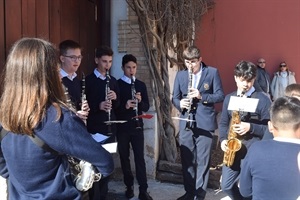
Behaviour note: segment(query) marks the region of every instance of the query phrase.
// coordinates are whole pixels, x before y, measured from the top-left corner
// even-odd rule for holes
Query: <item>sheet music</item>
[[[116,153],[117,151],[117,142],[113,142],[113,143],[102,144],[102,147],[108,151],[108,152],[112,153]],[[105,140],[109,138],[109,136],[104,135],[100,133],[95,133],[97,134],[91,134],[91,135],[95,141],[99,143],[103,143]]]
[[[115,142],[111,143],[103,144],[102,147],[106,149],[108,152],[112,153],[116,153],[117,151],[117,142]]]
[[[250,112],[254,113],[257,107],[259,100],[260,99],[254,98],[246,98],[234,96],[231,96],[230,99],[228,107],[228,110],[234,110],[239,111]]]

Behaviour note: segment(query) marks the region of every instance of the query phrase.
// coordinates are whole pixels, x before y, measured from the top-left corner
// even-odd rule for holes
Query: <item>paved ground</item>
[[[148,180],[148,184],[149,186],[148,190],[150,194],[153,198],[155,200],[175,200],[179,197],[183,195],[185,192],[183,188],[183,185],[179,184],[164,183],[154,180]],[[115,180],[111,180],[109,184],[109,193],[108,200],[127,200],[124,193],[125,193],[125,187],[122,181]],[[222,192],[218,192],[212,189],[208,189],[206,197],[206,200],[225,200],[226,195]],[[136,183],[134,188],[135,192],[135,196],[130,200],[138,200],[138,186]]]
[[[149,190],[148,190],[150,194],[153,198],[155,200],[175,200],[179,197],[183,195],[185,192],[183,188],[183,185],[179,184],[164,183],[154,180],[148,180]],[[107,200],[127,200],[127,199],[124,194],[125,190],[125,187],[122,181],[116,180],[111,180],[109,184],[109,194]],[[222,192],[218,192],[212,189],[208,189],[206,197],[206,200],[226,200],[229,198],[224,198],[226,195]],[[0,200],[5,200],[6,198],[6,187],[5,180],[0,178]],[[135,196],[130,200],[138,200],[138,186],[139,185],[135,184]]]

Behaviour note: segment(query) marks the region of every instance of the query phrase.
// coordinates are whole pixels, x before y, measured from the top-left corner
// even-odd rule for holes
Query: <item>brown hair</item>
[[[10,132],[32,135],[33,130],[40,122],[44,116],[47,109],[51,104],[57,109],[57,121],[61,115],[61,106],[66,107],[66,98],[58,72],[58,60],[56,50],[52,44],[42,39],[34,38],[22,38],[15,43],[11,49],[5,66],[2,88],[3,92],[0,101],[0,121],[2,126]]]

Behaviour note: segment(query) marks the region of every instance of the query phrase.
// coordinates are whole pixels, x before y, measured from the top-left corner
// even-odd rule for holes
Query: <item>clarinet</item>
[[[83,104],[86,100],[85,87],[85,75],[82,71],[82,86],[81,90],[82,88],[81,97],[81,110],[83,110]],[[88,121],[84,120],[84,123],[87,124],[87,122]]]
[[[110,71],[106,70],[106,86],[105,91],[106,99],[104,100],[112,102],[110,101],[112,100],[108,99],[108,95],[110,91],[110,85],[109,87],[110,81],[110,77],[109,72]],[[109,109],[107,113],[108,113],[108,118],[107,129],[108,133],[106,134],[112,134],[111,125],[110,120],[111,122],[111,109]]]
[[[190,130],[190,129],[195,127],[195,113],[194,111],[196,110],[196,106],[194,105],[193,104],[193,98],[189,97],[189,96],[187,93],[187,98],[188,98],[190,102],[190,106],[189,107],[186,111],[188,114],[188,118],[187,118],[185,130]],[[188,68],[189,80],[188,85],[188,94],[190,90],[192,88],[193,78],[193,68],[189,67],[191,68]]]
[[[140,129],[142,128],[140,124],[139,118],[137,118],[138,114],[138,100],[135,96],[136,92],[135,86],[135,82],[133,78],[133,75],[131,75],[131,88],[132,100],[136,101],[135,102],[135,107],[133,109],[135,112],[135,119],[134,117],[135,125],[136,129]]]

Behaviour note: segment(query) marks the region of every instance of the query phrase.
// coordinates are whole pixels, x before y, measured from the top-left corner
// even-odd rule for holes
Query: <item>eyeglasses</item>
[[[257,63],[260,63],[258,64],[267,63],[265,61],[261,61]]]
[[[280,67],[286,67],[286,64],[281,64]]]
[[[194,65],[200,60],[186,60],[184,61],[186,65]]]
[[[64,57],[68,57],[69,58],[74,62],[78,61],[76,60],[81,61],[83,57],[84,56],[76,56],[72,55],[72,56],[63,55]]]

